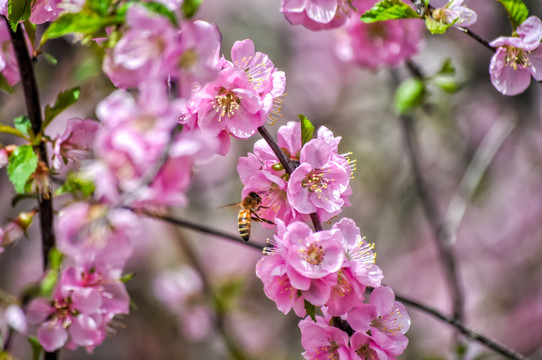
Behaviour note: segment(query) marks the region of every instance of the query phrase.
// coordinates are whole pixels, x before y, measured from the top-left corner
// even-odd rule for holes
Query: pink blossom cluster
[[[132,251],[131,238],[137,230],[137,215],[125,207],[160,210],[169,206],[184,206],[187,201],[185,193],[190,184],[193,168],[216,154],[225,154],[229,148],[229,137],[247,138],[256,132],[257,128],[277,115],[285,86],[285,74],[277,70],[266,55],[256,51],[251,40],[238,41],[233,45],[231,61],[219,56],[220,34],[216,26],[200,20],[184,22],[179,30],[165,17],[160,16],[139,5],[129,7],[121,37],[114,47],[107,50],[103,65],[104,71],[118,88],[98,104],[96,114],[99,121],[73,118],[68,120],[65,131],[51,140],[53,169],[58,170],[70,163],[79,162],[89,149],[95,157],[82,163],[81,174],[93,182],[96,189],[89,200],[69,204],[62,209],[56,223],[57,247],[66,257],[51,298],[42,297],[32,300],[27,309],[27,322],[37,325],[38,340],[47,352],[64,347],[72,349],[81,346],[90,351],[105,340],[106,330],[114,318],[129,311],[129,299],[122,278],[125,263]],[[194,314],[192,327],[198,327],[204,319],[210,320],[209,311],[202,307],[196,312],[176,308],[177,312]]]
[[[256,265],[256,274],[263,281],[265,294],[274,301],[278,309],[286,314],[293,309],[298,316],[305,317],[311,308],[320,308],[326,319],[319,317],[315,323],[308,317],[300,323],[305,359],[331,358],[350,359],[368,358],[392,359],[404,350],[408,341],[403,335],[408,328],[409,319],[402,305],[394,302],[394,295],[389,288],[381,287],[382,271],[375,263],[374,245],[367,243],[352,219],[344,218],[332,225],[330,229],[314,231],[307,223],[309,215],[325,221],[331,220],[341,212],[343,207],[349,205],[348,196],[351,192],[350,184],[353,162],[347,156],[337,153],[341,137],[335,137],[329,129],[322,127],[317,131],[317,137],[302,144],[301,123],[290,122],[278,130],[277,143],[290,162],[295,165],[295,169],[288,174],[268,144],[262,140],[256,142],[253,153],[239,159],[238,171],[244,185],[243,196],[255,192],[260,195],[261,205],[256,209],[252,209],[253,215],[270,221],[277,225],[273,240],[267,241],[273,245],[265,249],[266,255]],[[353,329],[351,333],[340,330],[330,319],[343,322]],[[369,304],[364,303],[367,288],[375,288]]]
[[[60,214],[56,225],[57,247],[68,258],[64,260],[65,266],[61,271],[51,299],[43,298],[35,298],[28,306],[26,312],[27,323],[38,325],[37,336],[40,343],[46,351],[54,351],[63,347],[74,349],[79,346],[84,347],[90,352],[104,341],[108,326],[115,316],[128,313],[130,300],[122,279],[122,269],[132,250],[130,238],[136,230],[137,218],[132,212],[122,209],[110,210],[101,205],[91,205],[85,202],[78,202],[65,207]]]

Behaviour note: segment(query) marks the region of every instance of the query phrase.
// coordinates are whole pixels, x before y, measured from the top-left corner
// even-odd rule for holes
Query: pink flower
[[[79,264],[85,266],[102,266],[117,268],[122,268],[132,250],[132,245],[129,238],[137,223],[137,218],[130,210],[118,209],[109,211],[104,205],[91,205],[87,203],[81,202],[72,204],[62,209],[55,224],[57,239],[57,245],[60,251],[73,259]]]
[[[300,164],[292,173],[288,182],[288,199],[292,207],[297,211],[303,214],[318,213],[322,221],[326,221],[340,213],[345,203],[345,199],[350,193],[349,183],[351,172],[346,163],[336,156],[335,149],[322,139],[313,139],[305,144],[300,154]]]
[[[464,0],[450,0],[444,7],[436,9],[433,11],[432,15],[435,19],[447,24],[452,24],[464,27],[472,26],[477,20],[477,15],[474,11],[463,5]]]
[[[156,81],[165,81],[170,73],[174,71],[180,48],[176,40],[177,36],[176,30],[167,18],[152,13],[144,7],[139,5],[135,5],[129,8],[126,17],[126,23],[129,28],[114,47],[105,55],[103,66],[104,71],[118,88],[137,87],[141,82]]]
[[[201,89],[198,93],[194,95],[199,127],[205,132],[215,136],[224,130],[235,137],[240,138],[247,138],[251,136],[256,132],[257,128],[265,123],[266,117],[261,99],[250,82],[247,73],[236,68],[226,68],[220,72],[218,78]]]
[[[286,80],[284,72],[277,70],[268,56],[260,52],[255,52],[254,44],[250,38],[242,41],[238,41],[233,45],[231,53],[232,65],[233,66],[247,73],[250,82],[253,86],[254,90],[259,93],[263,104],[263,111],[268,114],[271,122],[273,123],[281,116],[280,111],[282,101],[281,97],[284,93]]]
[[[91,119],[81,119],[73,118],[68,120],[64,133],[56,138],[53,142],[53,169],[61,169],[62,163],[67,164],[69,160],[76,162],[89,150],[98,129],[99,123]]]
[[[305,351],[302,355],[305,359],[314,360],[327,360],[331,359],[344,360],[350,360],[349,352],[349,339],[348,334],[324,321],[323,317],[317,317],[317,323],[308,317],[299,322],[299,327],[301,331],[301,343]]]
[[[408,339],[404,335],[408,330],[410,326],[410,319],[403,305],[396,301],[393,291],[388,287],[381,287],[373,289],[370,299],[370,304],[363,304],[354,309],[347,314],[346,319],[353,329],[366,334],[370,329],[371,347],[373,350],[377,348],[381,351],[391,356],[398,356],[403,352],[408,343]],[[360,346],[365,346],[369,341],[363,335],[359,340]]]
[[[537,81],[542,81],[542,51],[540,45],[542,37],[542,22],[538,17],[532,16],[524,21],[516,30],[517,37],[500,37],[491,42],[490,45],[498,49],[491,59],[490,68],[490,72],[491,82],[498,91],[505,95],[516,95],[526,90],[530,83],[532,77]]]
[[[354,10],[348,0],[282,0],[281,7],[281,11],[289,22],[294,25],[302,25],[311,30],[319,30],[330,29],[342,26],[348,18],[348,14]]]
[[[339,57],[344,61],[351,62],[370,69],[375,69],[382,66],[397,66],[417,53],[422,39],[422,34],[423,24],[417,19],[408,19],[392,20],[370,23],[365,23],[359,20],[359,14],[354,14],[350,19],[346,27],[344,32],[340,33],[340,38],[338,39],[337,52]]]
[[[221,35],[216,26],[201,20],[187,21],[182,24],[179,40],[180,46],[180,57],[178,61],[181,96],[189,97],[196,86],[202,86],[216,78],[221,68],[221,64],[219,58]]]

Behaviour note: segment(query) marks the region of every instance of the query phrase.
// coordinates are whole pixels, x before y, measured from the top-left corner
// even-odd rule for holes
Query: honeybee
[[[257,214],[258,210],[269,208],[262,205],[262,200],[259,194],[255,192],[250,192],[241,202],[235,205],[242,207],[238,215],[238,227],[240,236],[243,240],[248,241],[250,237],[251,221],[252,220],[259,222],[264,222],[268,224],[274,224],[272,221],[262,218]]]

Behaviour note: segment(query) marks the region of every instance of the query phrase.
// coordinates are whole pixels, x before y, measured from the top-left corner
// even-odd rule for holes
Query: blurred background
[[[466,325],[536,360],[542,358],[542,85],[533,82],[527,92],[515,97],[502,96],[490,84],[488,68],[492,52],[453,28],[444,35],[426,35],[419,53],[413,59],[428,76],[437,72],[446,58],[450,58],[462,89],[454,95],[432,87],[424,105],[413,113],[421,170],[430,197],[437,203],[439,217],[445,216],[471,161],[491,130],[511,129],[497,149],[467,205],[453,241],[459,276],[464,288]],[[352,153],[358,164],[352,186],[351,206],[340,215],[354,219],[368,240],[376,244],[377,262],[385,274],[384,283],[400,294],[436,308],[446,314],[451,314],[451,298],[430,226],[416,190],[401,123],[392,106],[396,83],[391,69],[366,70],[343,62],[336,57],[336,40],[341,30],[313,32],[299,26],[293,27],[282,17],[279,0],[205,0],[197,17],[217,24],[223,35],[222,52],[228,58],[234,41],[252,38],[258,51],[264,52],[287,77],[287,94],[282,111],[284,118],[268,129],[275,134],[278,127],[304,113],[316,126],[325,125],[343,139],[338,150]],[[60,359],[229,359],[237,350],[239,359],[300,359],[302,350],[296,315],[282,315],[265,295],[253,269],[261,254],[255,249],[148,219],[144,233],[134,240],[137,246],[126,271],[136,275],[127,285],[134,305],[130,315],[118,320],[106,342],[92,353],[63,350]],[[115,89],[100,72],[99,54],[92,49],[73,45],[70,38],[51,41],[46,50],[59,60],[55,67],[41,58],[36,65],[42,105],[52,103],[59,91],[80,84],[83,93],[78,104],[61,115],[61,120],[76,116],[95,118],[95,105]],[[237,159],[251,151],[257,136],[246,141],[232,139],[231,153],[195,170],[187,208],[172,210],[176,216],[237,234],[237,211],[219,207],[240,201],[241,183],[236,173]],[[400,359],[456,359],[452,327],[409,307],[411,319],[410,344]],[[35,223],[29,240],[24,239],[0,256],[0,290],[18,296],[26,284],[41,276],[40,247]],[[467,1],[478,14],[478,22],[471,28],[487,39],[510,35],[511,28],[502,6],[495,0]],[[25,111],[20,84],[13,95],[0,94],[0,121],[7,123]],[[1,219],[6,219],[34,205],[29,201],[21,201],[14,210],[9,204],[14,191],[4,171],[0,176],[2,198]],[[501,359],[475,343],[469,343],[465,359]],[[15,357],[22,359],[30,358],[29,347],[24,338],[15,338]],[[273,234],[255,223],[251,241],[262,244]],[[542,5],[537,0],[525,1],[533,15],[542,15]],[[392,71],[402,80],[411,76],[402,65]],[[48,129],[52,136],[65,128],[60,120]],[[12,138],[1,136],[2,144],[12,143]]]

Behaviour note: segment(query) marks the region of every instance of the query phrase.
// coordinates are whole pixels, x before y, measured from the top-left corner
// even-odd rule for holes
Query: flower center
[[[323,262],[325,253],[322,247],[322,246],[312,243],[306,250],[305,261],[312,265],[319,265]]]
[[[343,297],[351,293],[352,292],[352,288],[349,283],[348,280],[344,274],[343,270],[342,269],[337,272],[338,277],[337,281],[337,285],[334,286],[332,290],[334,294],[338,296]]]
[[[384,316],[380,315],[370,323],[374,327],[385,333],[393,334],[397,332],[402,332],[403,328],[403,324],[398,321],[402,316],[400,313],[399,309],[395,308],[392,312],[385,315]]]
[[[234,115],[236,110],[240,107],[241,99],[239,96],[230,90],[223,88],[221,88],[218,93],[213,104],[213,108],[216,109],[216,113],[220,113],[219,118],[219,123],[225,116],[230,117]]]
[[[193,67],[198,61],[199,60],[199,56],[197,52],[193,49],[189,49],[182,54],[179,63],[180,67],[184,69],[188,69]]]
[[[325,359],[334,360],[339,360],[339,355],[337,351],[339,347],[336,343],[335,341],[331,341],[331,343],[327,346],[322,346],[316,349],[315,353],[318,357],[316,358],[320,359],[322,357],[318,356],[322,354],[327,354]]]
[[[373,349],[370,349],[368,344],[366,344],[356,350],[356,352],[362,359],[369,360],[378,359],[378,357],[376,353]]]
[[[327,189],[329,182],[333,180],[324,178],[324,171],[320,169],[313,169],[305,178],[302,182],[302,186],[306,188],[311,192],[318,193],[319,198],[323,190]]]
[[[506,59],[506,65],[513,68],[516,71],[519,65],[521,68],[525,68],[531,66],[531,63],[528,57],[528,53],[525,50],[509,46],[506,46],[507,50]]]

